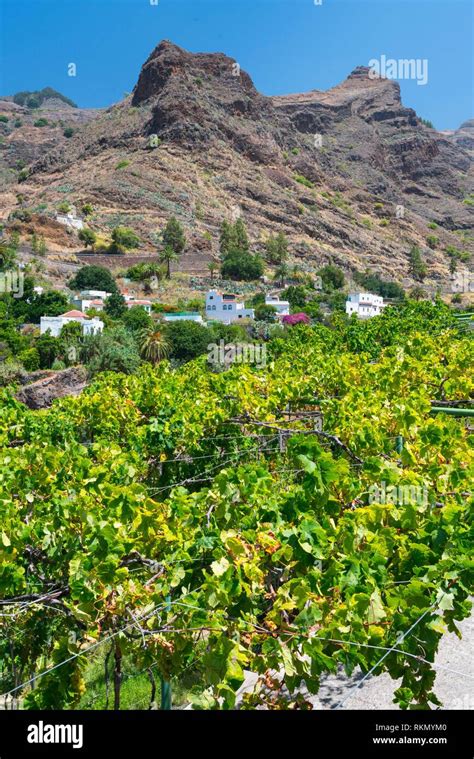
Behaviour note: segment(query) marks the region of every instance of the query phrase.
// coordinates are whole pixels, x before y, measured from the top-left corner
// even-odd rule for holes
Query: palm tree
[[[294,264],[291,270],[291,273],[292,279],[297,281],[301,278],[301,274],[299,266],[296,264]]]
[[[12,267],[15,262],[16,258],[16,252],[9,242],[6,240],[0,240],[0,270],[7,270]]]
[[[215,272],[219,269],[218,264],[216,261],[212,260],[208,265],[208,269],[210,273],[211,277],[211,281],[213,281]]]
[[[153,364],[157,364],[169,354],[170,346],[162,329],[153,326],[142,331],[140,337],[140,350],[143,358]]]
[[[410,293],[410,297],[414,300],[418,301],[423,299],[426,298],[426,294],[424,290],[419,286],[415,286],[411,291]]]
[[[285,287],[285,279],[289,276],[289,271],[288,266],[283,262],[276,270],[274,276],[275,281],[279,281],[281,287]]]
[[[171,278],[171,271],[170,267],[171,261],[178,259],[178,255],[170,245],[166,245],[163,250],[160,254],[160,262],[166,264],[166,278],[169,279]]]

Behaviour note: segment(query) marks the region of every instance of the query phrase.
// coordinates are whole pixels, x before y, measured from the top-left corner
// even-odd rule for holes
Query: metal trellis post
[[[171,685],[170,681],[166,680],[162,676],[161,681],[161,710],[172,710],[172,700]],[[166,601],[167,604],[166,609],[167,611],[171,610],[171,600],[170,596],[166,596]]]

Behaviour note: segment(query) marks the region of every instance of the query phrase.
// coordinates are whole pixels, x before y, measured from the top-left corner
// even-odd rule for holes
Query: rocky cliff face
[[[259,94],[248,75],[224,54],[192,54],[167,41],[160,43],[145,62],[132,95],[81,126],[70,139],[45,152],[31,166],[30,178],[20,186],[30,199],[40,198],[52,206],[65,197],[75,203],[90,200],[98,210],[93,223],[100,232],[120,222],[136,228],[147,246],[172,213],[186,226],[189,253],[198,254],[204,267],[216,248],[217,231],[222,219],[240,213],[247,222],[254,245],[258,249],[268,234],[283,231],[290,237],[292,253],[303,267],[332,260],[347,269],[368,267],[400,279],[407,275],[407,256],[411,246],[418,243],[429,258],[433,280],[446,280],[448,259],[443,251],[449,244],[466,250],[471,239],[472,207],[464,201],[472,191],[470,127],[463,125],[458,136],[439,133],[423,125],[413,110],[402,105],[398,83],[382,79],[370,79],[367,68],[357,68],[344,82],[328,91],[269,97]],[[428,223],[438,223],[436,249],[427,249]]]

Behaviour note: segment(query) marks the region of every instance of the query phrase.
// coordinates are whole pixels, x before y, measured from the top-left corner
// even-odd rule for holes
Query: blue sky
[[[248,71],[258,89],[265,94],[278,94],[328,88],[343,80],[355,67],[381,57],[427,59],[429,79],[424,87],[411,80],[400,81],[403,101],[440,129],[457,128],[461,122],[473,116],[473,7],[470,0],[322,0],[322,5],[315,5],[313,0],[159,0],[156,6],[153,0],[0,0],[0,94],[52,86],[85,107],[106,106],[121,99],[135,84],[142,64],[161,39],[167,38],[192,51],[222,51],[237,59],[243,69]],[[72,62],[77,65],[77,77],[68,77],[66,67]]]

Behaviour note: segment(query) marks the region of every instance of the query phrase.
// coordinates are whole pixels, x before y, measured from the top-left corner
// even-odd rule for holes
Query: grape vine
[[[84,690],[84,673],[92,648],[111,645],[116,671],[125,655],[141,669],[156,667],[163,679],[177,678],[191,666],[198,668],[202,685],[193,696],[195,708],[233,708],[247,669],[260,675],[256,690],[244,698],[239,708],[309,708],[299,688],[317,693],[322,675],[342,668],[402,678],[395,698],[402,708],[429,708],[437,703],[433,662],[442,635],[469,614],[473,575],[471,526],[472,436],[463,420],[430,412],[433,401],[472,398],[472,342],[454,327],[445,311],[435,318],[423,303],[399,313],[335,329],[298,327],[270,345],[268,366],[256,369],[242,365],[214,375],[200,358],[176,370],[165,363],[130,376],[103,373],[79,397],[61,399],[46,411],[29,411],[4,390],[0,399],[0,679],[3,693],[15,693],[24,708],[75,708]],[[426,491],[427,499],[372,501],[369,494],[380,484]],[[316,430],[310,408],[321,410],[325,428]],[[115,705],[120,704],[120,677],[116,680]],[[404,438],[401,453],[394,444],[398,435]],[[289,417],[288,407],[304,411]],[[403,636],[416,623],[415,633]]]

